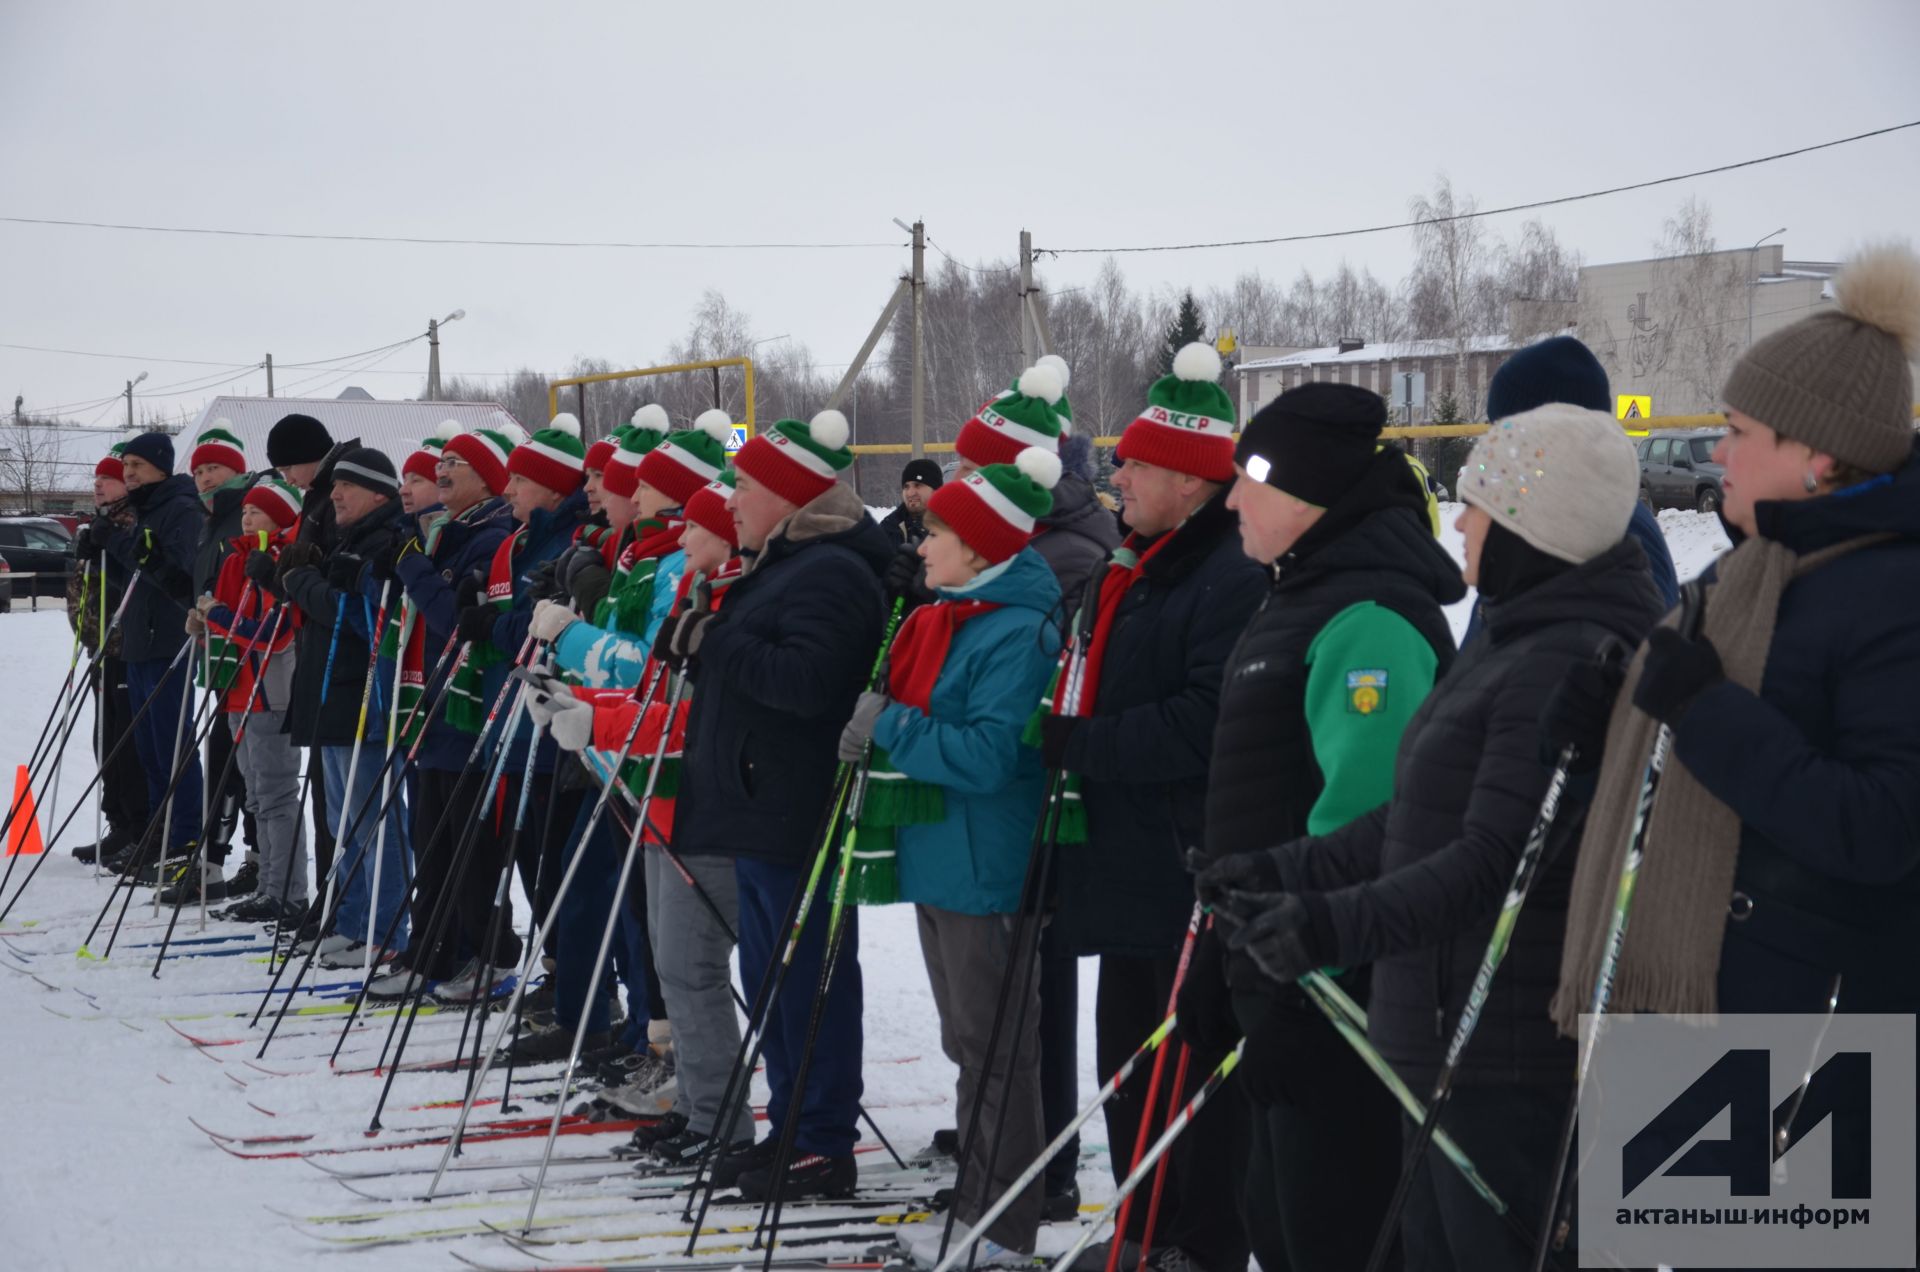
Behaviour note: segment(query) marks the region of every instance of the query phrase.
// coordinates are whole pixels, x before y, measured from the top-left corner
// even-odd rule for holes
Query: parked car
[[[13,585],[8,578],[11,568],[3,556],[0,556],[0,613],[10,613]]]
[[[23,596],[29,591],[42,596],[65,596],[66,576],[74,571],[74,547],[72,534],[59,522],[45,517],[0,517],[0,554],[4,555],[13,574],[32,573],[40,577],[13,583]]]
[[[1640,501],[1652,509],[1679,508],[1709,513],[1718,511],[1723,501],[1723,467],[1711,459],[1724,429],[1699,429],[1650,434],[1638,447],[1641,477]]]

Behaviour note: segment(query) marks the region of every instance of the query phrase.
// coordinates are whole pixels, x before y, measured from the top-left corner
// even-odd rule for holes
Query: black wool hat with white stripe
[[[372,447],[360,447],[345,453],[335,464],[332,475],[336,483],[349,483],[386,496],[397,495],[399,488],[397,471],[391,459],[384,453]]]

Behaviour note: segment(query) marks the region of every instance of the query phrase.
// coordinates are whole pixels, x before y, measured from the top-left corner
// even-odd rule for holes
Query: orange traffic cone
[[[17,767],[15,798],[13,802],[11,824],[9,828],[6,855],[32,855],[44,852],[44,844],[30,785],[27,765]]]

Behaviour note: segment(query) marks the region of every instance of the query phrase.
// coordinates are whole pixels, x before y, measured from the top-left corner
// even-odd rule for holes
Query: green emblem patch
[[[1346,674],[1348,712],[1368,716],[1384,709],[1387,703],[1388,675],[1385,669],[1353,669]]]

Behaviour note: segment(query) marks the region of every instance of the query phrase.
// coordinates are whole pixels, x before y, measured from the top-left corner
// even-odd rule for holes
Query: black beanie
[[[164,473],[171,474],[174,462],[174,449],[172,437],[160,432],[145,432],[124,443],[123,454],[136,456],[152,464]]]
[[[1496,422],[1551,403],[1567,404],[1609,413],[1613,411],[1608,375],[1596,356],[1582,342],[1570,336],[1557,336],[1516,351],[1494,374],[1488,387],[1487,418]]]
[[[1327,508],[1336,503],[1370,466],[1388,415],[1385,400],[1377,393],[1351,385],[1315,382],[1287,390],[1249,419],[1236,447],[1234,461],[1250,475],[1316,507]]]
[[[346,452],[335,464],[332,471],[333,482],[353,484],[386,496],[397,495],[399,488],[397,472],[391,459],[384,453],[374,448],[362,446]]]
[[[901,485],[917,481],[934,489],[940,488],[944,481],[939,465],[929,458],[921,457],[909,461],[904,467],[901,478]]]
[[[267,441],[267,456],[269,464],[275,467],[321,461],[332,449],[333,439],[324,425],[316,419],[304,414],[295,413],[284,416],[270,430]]]

